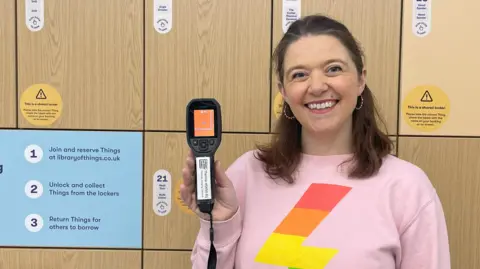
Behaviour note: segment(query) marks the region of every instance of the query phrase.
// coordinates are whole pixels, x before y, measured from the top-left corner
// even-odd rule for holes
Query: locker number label
[[[43,29],[44,23],[44,0],[25,0],[25,10],[26,14],[25,18],[27,27],[30,31],[35,32],[39,31]]]
[[[164,170],[159,170],[154,173],[153,179],[153,209],[156,215],[161,216],[165,216],[169,214],[171,210],[172,198],[172,179],[171,175],[168,171]]]
[[[292,23],[297,20],[301,17],[301,0],[283,0],[282,13],[282,24],[283,32],[286,33],[291,23]]]
[[[428,35],[431,31],[431,0],[413,0],[412,26],[412,30],[414,34],[418,37],[424,37]]]
[[[165,34],[169,32],[172,28],[172,18],[173,20],[172,11],[172,0],[154,0],[154,5],[153,24],[156,31],[161,34]]]

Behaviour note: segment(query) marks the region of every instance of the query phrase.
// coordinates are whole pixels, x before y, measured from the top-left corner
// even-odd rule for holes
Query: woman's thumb
[[[218,187],[227,187],[230,183],[230,182],[225,172],[220,163],[221,162],[217,160],[216,162],[215,160],[215,175],[216,183]]]

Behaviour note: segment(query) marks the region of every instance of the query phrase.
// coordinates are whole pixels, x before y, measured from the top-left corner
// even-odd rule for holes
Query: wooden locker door
[[[446,217],[449,235],[452,269],[469,268],[479,268],[480,264],[479,248],[480,228],[480,186],[480,169],[480,159],[477,155],[480,151],[480,139],[439,138],[427,137],[400,137],[398,143],[399,157],[417,165],[426,172],[440,196]]]
[[[185,107],[191,98],[210,97],[216,98],[222,106],[223,127],[224,131],[261,132],[269,132],[269,105],[270,95],[269,88],[271,0],[214,1],[179,0],[173,1],[172,10],[171,30],[166,33],[158,33],[154,26],[154,1],[146,1],[145,31],[146,37],[146,130],[154,130],[185,131]]]
[[[188,250],[192,249],[199,227],[199,218],[187,209],[181,202],[178,189],[182,179],[182,170],[189,150],[184,133],[146,133],[145,142],[145,149],[144,214],[144,248],[149,250],[153,249],[172,250]],[[237,158],[245,152],[254,148],[255,143],[260,142],[264,143],[270,141],[270,135],[240,134],[223,134],[222,143],[216,155],[216,159],[221,161],[223,169],[227,169],[230,164]],[[157,170],[167,170],[171,176],[171,196],[171,208],[169,213],[163,216],[156,215],[153,206],[153,197],[154,185],[153,178]]]
[[[44,1],[44,26],[40,31],[32,32],[26,27],[25,1],[18,1],[18,73],[19,85],[18,96],[20,104],[19,111],[19,126],[33,128],[41,127],[69,129],[119,129],[138,130],[143,128],[143,12],[143,0],[88,0],[78,1],[50,0]],[[36,120],[31,122],[27,121],[22,112],[22,105],[32,111],[35,107],[25,105],[25,102],[41,102],[36,99],[37,92],[42,102],[50,104],[53,109],[40,111],[51,116],[47,121]],[[30,88],[28,98],[22,103],[22,94]],[[44,94],[40,93],[40,89],[44,89]],[[35,115],[27,117],[34,119]]]
[[[332,0],[301,0],[301,15],[322,14],[330,16],[343,22],[362,45],[366,57],[367,83],[376,97],[379,110],[386,122],[388,134],[393,135],[397,134],[397,111],[399,66],[398,62],[399,56],[399,45],[401,6],[401,1],[353,0],[336,1]],[[274,0],[273,41],[273,50],[283,35],[282,24],[282,0]],[[276,76],[273,72],[272,87],[272,109],[279,109],[278,101],[282,99],[278,92]],[[278,115],[272,110],[272,130]]]
[[[16,53],[15,44],[15,0],[2,0],[0,3],[0,53],[0,128],[12,128],[16,127],[16,96],[16,87],[15,75],[16,71],[15,54]]]
[[[0,268],[17,268],[22,269],[26,268],[39,269],[86,269],[99,268],[132,269],[142,269],[141,264],[141,251],[103,251],[95,250],[91,251],[87,250],[67,250],[45,249],[0,249]]]
[[[191,259],[190,261],[191,251],[177,251],[173,252],[153,251],[144,251],[144,264],[143,269],[192,269]]]
[[[478,117],[477,102],[480,98],[480,92],[478,88],[478,68],[480,40],[477,33],[480,20],[478,13],[480,2],[475,0],[465,0],[460,2],[450,1],[429,1],[415,4],[410,1],[404,1],[402,51],[400,130],[400,135],[427,135],[480,136],[480,118]]]
[[[398,156],[398,149],[397,145],[398,141],[398,137],[394,136],[389,136],[389,137],[393,142],[393,147],[391,153],[392,155],[397,156]]]

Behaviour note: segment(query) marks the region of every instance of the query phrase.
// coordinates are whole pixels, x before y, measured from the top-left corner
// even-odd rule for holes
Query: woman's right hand
[[[216,188],[214,190],[215,200],[212,212],[213,220],[216,221],[224,221],[229,219],[234,216],[238,209],[238,202],[234,186],[221,167],[219,161],[215,161],[215,165],[214,169],[215,173]],[[208,214],[199,211],[196,200],[195,185],[195,179],[194,175],[195,167],[193,152],[190,150],[186,160],[185,165],[182,171],[183,179],[183,183],[180,187],[181,198],[186,205],[201,218],[208,221],[210,218]]]

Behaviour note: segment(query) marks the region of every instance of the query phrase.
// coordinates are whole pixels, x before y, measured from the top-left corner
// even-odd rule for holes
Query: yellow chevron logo
[[[255,261],[261,263],[288,267],[290,269],[323,269],[338,252],[338,249],[313,247],[303,245],[303,243],[313,231],[328,215],[334,208],[346,195],[351,189],[350,187],[328,184],[312,184],[285,218],[268,238],[257,255]]]

